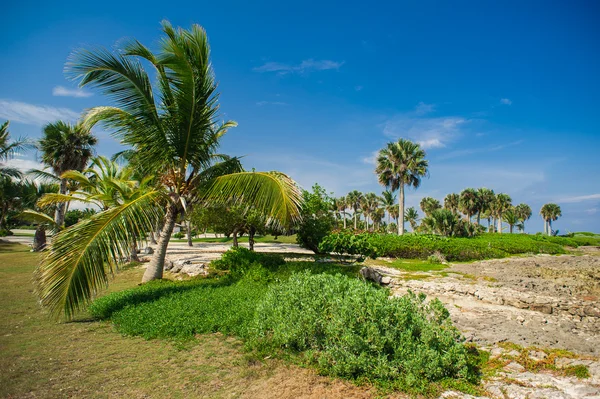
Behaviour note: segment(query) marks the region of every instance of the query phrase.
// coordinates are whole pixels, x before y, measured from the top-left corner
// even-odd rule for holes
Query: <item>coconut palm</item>
[[[479,206],[477,210],[477,224],[480,224],[481,217],[482,213],[489,212],[493,202],[495,201],[495,194],[493,190],[484,187],[477,189],[477,196],[479,201]]]
[[[420,209],[424,212],[426,216],[428,216],[434,211],[441,208],[440,202],[436,199],[431,197],[425,197],[421,200],[420,205]]]
[[[477,191],[472,188],[466,188],[460,193],[459,202],[459,210],[467,216],[467,220],[471,221],[472,216],[478,211],[480,207],[480,203]]]
[[[91,134],[90,127],[85,125],[80,122],[76,124],[72,124],[62,121],[58,121],[44,126],[43,131],[43,137],[39,140],[38,148],[42,154],[41,159],[44,164],[51,168],[56,176],[61,176],[65,171],[74,170],[81,171],[86,168],[89,159],[93,154],[93,147],[97,142],[96,137]],[[62,203],[57,206],[55,214],[55,223],[59,226],[64,225],[64,218],[66,210],[66,204]],[[61,177],[59,193],[64,195],[67,191],[68,180]]]
[[[391,223],[391,218],[398,213],[395,205],[396,201],[396,196],[390,191],[387,190],[382,192],[381,202],[388,216],[388,227]]]
[[[371,192],[364,195],[362,199],[361,207],[365,216],[366,228],[368,230],[370,229],[369,224],[369,218],[373,223],[374,228],[374,223],[373,216],[376,211],[379,207],[381,200],[376,194]]]
[[[15,141],[11,141],[10,135],[8,129],[9,125],[9,121],[6,121],[0,125],[0,177],[11,177],[20,178],[22,175],[18,169],[4,166],[3,163],[13,158],[13,157],[18,151],[27,149],[31,146],[28,140],[21,138]]]
[[[381,207],[376,207],[371,214],[371,215],[373,222],[374,227],[374,231],[378,231],[381,224],[385,215],[385,209]]]
[[[348,206],[353,210],[354,225],[354,229],[357,230],[357,224],[358,212],[361,208],[361,205],[363,194],[356,190],[354,190],[347,194],[346,198]]]
[[[450,236],[454,234],[454,230],[459,222],[458,216],[453,213],[449,210],[439,208],[434,210],[431,214],[422,220],[422,226],[427,230],[433,233],[438,234],[445,236]]]
[[[416,189],[420,186],[422,178],[428,174],[428,169],[429,163],[425,158],[426,154],[419,144],[401,138],[396,142],[391,142],[384,148],[379,151],[377,159],[376,173],[378,174],[379,183],[385,186],[392,191],[400,190],[398,205],[399,222],[398,223],[398,235],[404,234],[404,204],[405,200],[404,187],[407,185]]]
[[[519,224],[520,220],[515,208],[516,207],[510,207],[510,208],[506,210],[503,214],[503,219],[509,226],[509,232],[513,234],[513,230],[514,226]]]
[[[224,203],[251,206],[272,221],[287,226],[299,219],[300,191],[290,177],[278,172],[243,172],[238,158],[225,157],[217,153],[220,139],[235,122],[220,122],[217,87],[210,61],[210,50],[205,30],[194,24],[190,30],[175,29],[167,22],[163,22],[164,35],[156,54],[136,40],[122,42],[114,52],[104,49],[78,50],[71,55],[66,67],[68,75],[80,81],[80,85],[100,88],[116,106],[95,107],[88,111],[83,124],[87,129],[100,122],[112,130],[120,141],[134,150],[137,164],[144,170],[153,171],[161,185],[131,201],[106,210],[59,233],[52,241],[51,249],[36,272],[37,291],[42,303],[56,314],[62,312],[70,318],[74,311],[87,303],[94,292],[107,283],[108,276],[118,265],[118,259],[128,251],[128,242],[154,227],[157,219],[162,216],[164,222],[155,252],[145,271],[142,282],[162,278],[166,252],[175,223],[191,206]],[[151,83],[150,76],[155,76],[157,84]],[[153,70],[149,74],[143,65],[149,66]]]
[[[510,196],[504,193],[500,193],[496,195],[496,199],[493,203],[494,212],[497,219],[497,232],[501,234],[502,232],[502,223],[504,214],[512,208],[512,200]]]
[[[346,210],[348,207],[347,200],[346,202],[346,197],[341,197],[337,198],[337,211],[340,215],[343,220],[343,227],[345,230],[347,226],[346,219]]]
[[[552,226],[552,221],[558,220],[558,217],[562,216],[561,210],[560,206],[554,203],[549,203],[542,206],[540,213],[544,220],[544,232],[549,235],[553,235]]]
[[[443,204],[444,209],[450,210],[453,214],[458,214],[459,210],[459,202],[460,198],[459,194],[453,193],[449,193],[444,199],[444,206]]]
[[[515,212],[520,222],[521,222],[522,228],[523,233],[525,229],[525,221],[526,221],[530,218],[532,214],[532,210],[531,209],[527,204],[523,203],[519,204],[515,207]]]
[[[405,217],[406,221],[408,221],[411,227],[413,233],[415,232],[417,227],[417,223],[419,219],[417,210],[413,207],[410,207],[406,209],[405,213]]]
[[[46,232],[49,228],[56,233],[60,230],[60,226],[56,225],[53,215],[55,210],[55,206],[42,206],[37,202],[48,193],[56,193],[59,189],[59,185],[51,183],[23,181],[28,186],[24,195],[24,200],[28,209],[24,210],[21,216],[25,219],[33,221],[37,223],[32,247],[33,251],[39,251],[45,248],[47,243],[47,239]]]

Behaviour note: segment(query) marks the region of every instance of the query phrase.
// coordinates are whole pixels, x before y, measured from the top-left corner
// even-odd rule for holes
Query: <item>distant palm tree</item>
[[[396,196],[390,191],[387,190],[382,192],[382,198],[381,196],[382,204],[386,212],[387,212],[388,218],[388,227],[391,223],[391,220],[390,220],[393,216],[397,214],[397,210],[395,205],[396,201]]]
[[[431,197],[425,197],[421,200],[420,205],[420,209],[424,212],[426,216],[428,216],[434,211],[441,208],[440,202],[436,199]]]
[[[337,200],[337,210],[343,220],[343,228],[346,229],[346,210],[348,207],[347,200],[346,202],[346,197],[339,197]]]
[[[453,193],[449,193],[444,199],[444,206],[443,204],[444,209],[450,210],[453,214],[458,214],[459,210],[459,202],[460,198],[459,194]]]
[[[459,221],[458,217],[453,213],[446,209],[436,209],[427,217],[422,220],[422,226],[427,230],[432,233],[439,234],[445,236],[453,236],[455,228]]]
[[[558,217],[562,216],[561,210],[560,206],[554,203],[549,203],[544,205],[543,205],[540,211],[540,214],[543,218],[545,223],[544,226],[544,232],[549,235],[552,235],[553,231],[552,230],[552,221],[558,220]]]
[[[519,204],[515,207],[515,212],[518,218],[521,223],[522,229],[521,229],[524,233],[525,229],[525,221],[526,221],[530,218],[532,214],[532,210],[531,209],[527,204],[523,203]]]
[[[425,158],[426,154],[419,144],[401,138],[396,142],[391,142],[384,148],[379,151],[377,159],[376,173],[378,174],[379,183],[385,186],[393,192],[399,189],[398,212],[399,216],[398,229],[398,235],[404,234],[404,205],[405,199],[404,186],[407,185],[416,189],[420,186],[422,177],[427,176],[429,163]]]
[[[378,231],[381,224],[385,215],[385,209],[381,207],[376,207],[372,213],[372,217],[374,226],[374,231]]]
[[[501,234],[502,232],[502,224],[504,213],[508,211],[512,208],[512,199],[508,194],[500,193],[496,195],[496,199],[494,202],[494,208],[495,214],[497,218],[497,232]]]
[[[8,129],[9,125],[9,121],[6,121],[0,125],[0,178],[5,177],[13,177],[18,178],[22,177],[22,173],[18,169],[4,166],[3,163],[13,158],[13,157],[18,151],[27,149],[31,147],[30,142],[26,139],[21,138],[15,141],[11,141]]]
[[[40,139],[38,147],[42,154],[41,158],[42,162],[52,169],[56,176],[60,176],[65,172],[71,170],[81,171],[86,168],[88,161],[93,154],[93,147],[97,142],[96,137],[91,134],[89,127],[84,126],[81,122],[74,125],[63,121],[56,122],[47,124],[43,129],[43,137]],[[57,206],[55,214],[55,223],[59,226],[63,226],[66,209],[66,204],[62,203]],[[67,186],[68,182],[66,178],[61,178],[60,183],[59,193],[63,195],[67,193]]]
[[[481,214],[487,212],[491,209],[492,204],[495,200],[495,194],[493,190],[484,187],[477,189],[477,196],[479,201],[479,206],[477,210],[477,223],[480,224]]]
[[[514,207],[511,207],[504,212],[503,217],[504,222],[506,222],[509,226],[509,232],[513,234],[513,229],[515,225],[518,225],[520,220],[519,219],[518,215]]]
[[[472,188],[465,188],[460,194],[459,203],[459,207],[460,211],[466,215],[468,221],[471,221],[471,217],[480,209],[480,205],[478,194],[476,190]]]
[[[371,192],[364,195],[361,207],[365,216],[367,230],[369,230],[369,219],[374,222],[373,217],[374,213],[379,207],[381,200],[376,194]]]
[[[405,214],[405,219],[410,223],[413,234],[415,232],[417,227],[417,223],[419,219],[417,210],[413,207],[410,207],[406,209]]]
[[[52,215],[54,214],[55,206],[39,206],[38,201],[45,195],[51,193],[56,193],[59,188],[58,184],[39,182],[35,182],[23,181],[27,186],[27,194],[24,195],[27,209],[21,215],[24,219],[28,219],[37,223],[32,246],[33,251],[39,251],[45,248],[47,243],[47,239],[46,232],[48,228],[52,229],[55,233],[60,230],[60,226],[57,226]]]
[[[361,206],[363,195],[360,191],[355,190],[347,194],[346,198],[348,206],[353,210],[354,225],[354,229],[357,230],[357,224],[358,212],[361,208]]]

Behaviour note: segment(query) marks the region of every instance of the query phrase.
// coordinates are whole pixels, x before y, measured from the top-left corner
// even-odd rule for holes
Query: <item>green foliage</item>
[[[320,253],[319,246],[321,242],[332,230],[335,224],[335,220],[333,216],[329,211],[331,207],[332,200],[327,194],[324,188],[316,184],[312,188],[312,192],[303,190],[303,202],[301,212],[301,221],[297,228],[297,243],[304,248],[309,249],[316,253]]]
[[[225,252],[220,259],[211,262],[211,266],[218,270],[229,270],[232,275],[239,276],[244,274],[254,267],[262,266],[270,270],[275,270],[286,263],[282,255],[276,254],[265,254],[252,251],[243,247],[233,247]]]
[[[172,234],[173,238],[177,239],[181,239],[185,236],[184,233],[180,232],[179,232]]]
[[[477,377],[470,371],[466,347],[460,343],[460,334],[452,325],[447,311],[437,299],[425,304],[423,295],[418,297],[411,293],[401,298],[389,298],[388,292],[356,280],[337,275],[314,275],[304,273],[293,275],[289,281],[271,287],[257,309],[249,346],[270,352],[284,349],[303,354],[307,363],[317,366],[322,373],[352,379],[370,380],[388,386],[418,392],[424,392],[431,382],[449,378],[456,378],[475,382]]]
[[[83,210],[76,209],[67,211],[65,215],[65,227],[71,226],[77,223],[78,221],[89,218],[91,216],[96,213],[93,209],[88,208]]]
[[[13,234],[13,232],[11,230],[7,229],[0,229],[0,237],[12,236]]]
[[[426,259],[437,251],[449,261],[466,261],[505,257],[513,254],[532,253],[560,254],[565,252],[563,246],[571,246],[575,247],[579,244],[572,239],[537,235],[513,234],[483,234],[472,238],[452,237],[445,237],[437,235],[405,235],[401,236],[363,233],[354,235],[346,232],[339,232],[325,238],[321,249],[339,254],[345,254],[358,253],[363,256],[378,257],[413,258]],[[359,247],[356,243],[360,243]]]

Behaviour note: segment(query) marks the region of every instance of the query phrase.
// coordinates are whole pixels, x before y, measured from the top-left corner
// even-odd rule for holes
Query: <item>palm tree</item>
[[[525,221],[526,221],[530,218],[532,214],[532,210],[531,209],[527,204],[523,203],[519,204],[515,207],[515,212],[518,218],[522,225],[522,230],[524,233],[525,227]]]
[[[511,207],[505,211],[503,215],[503,219],[509,226],[509,230],[512,235],[513,231],[514,226],[518,224],[520,220],[519,219],[518,215],[515,209],[515,207]]]
[[[381,200],[376,194],[371,192],[364,195],[362,200],[361,207],[365,216],[367,230],[369,230],[369,218],[372,221],[374,226],[373,214],[378,208],[381,202]]]
[[[353,192],[348,193],[346,197],[347,201],[347,205],[353,210],[354,225],[354,229],[357,230],[357,222],[358,212],[361,208],[363,194],[356,190],[351,191]]]
[[[81,171],[86,168],[89,159],[93,154],[93,146],[97,143],[97,139],[90,133],[90,128],[80,122],[74,125],[63,121],[56,122],[47,124],[43,129],[43,137],[40,139],[38,147],[42,154],[41,158],[42,162],[52,169],[56,176],[61,176],[64,172],[72,170]],[[62,203],[57,206],[55,214],[55,223],[59,226],[64,225],[64,218],[66,210],[66,204]],[[67,178],[61,178],[59,193],[64,195],[67,191]]]
[[[50,227],[55,233],[59,231],[60,226],[57,226],[52,216],[55,210],[55,206],[42,206],[38,204],[38,201],[47,194],[57,192],[59,188],[58,184],[39,182],[33,182],[25,181],[27,188],[24,198],[27,208],[21,215],[23,218],[31,220],[37,223],[32,247],[33,251],[39,251],[45,248],[47,243],[46,230]]]
[[[346,197],[340,197],[338,198],[334,198],[335,209],[336,211],[340,216],[343,220],[343,228],[346,229],[346,210],[347,208]]]
[[[371,215],[373,220],[374,227],[374,231],[378,231],[381,224],[385,215],[385,209],[381,207],[376,207],[373,211]]]
[[[479,202],[479,206],[477,212],[477,224],[480,224],[481,214],[489,211],[492,205],[495,200],[495,194],[493,190],[484,187],[477,189],[477,195]],[[488,228],[489,230],[489,225]]]
[[[392,216],[397,214],[395,205],[396,201],[396,196],[390,191],[387,190],[382,192],[381,201],[384,208],[387,213],[388,217],[388,227],[391,223],[391,220]]]
[[[497,227],[498,233],[502,234],[502,225],[503,217],[504,213],[512,208],[512,199],[508,194],[500,193],[496,196],[496,200],[494,202],[494,207],[495,215],[497,218]]]
[[[540,213],[544,220],[544,232],[549,235],[553,235],[552,226],[552,221],[558,220],[558,217],[562,216],[561,210],[560,206],[554,203],[549,203],[542,206]]]
[[[453,214],[458,214],[459,208],[459,203],[460,197],[458,194],[454,193],[449,193],[444,199],[444,206],[443,204],[444,209],[450,210]]]
[[[406,209],[405,214],[405,219],[410,223],[413,234],[415,232],[417,227],[417,223],[419,219],[417,210],[413,207],[410,207]]]
[[[458,216],[450,211],[450,210],[438,208],[433,211],[430,215],[422,220],[422,224],[425,228],[431,232],[445,236],[450,236],[454,234],[455,227],[459,222]]]
[[[71,317],[75,310],[86,304],[94,292],[107,283],[108,276],[118,265],[118,259],[125,254],[132,239],[153,228],[158,218],[163,218],[164,222],[155,252],[145,271],[142,282],[162,278],[167,247],[176,221],[191,207],[221,203],[250,205],[274,223],[287,227],[300,218],[301,195],[296,183],[280,172],[244,172],[238,159],[217,154],[220,139],[235,122],[220,122],[217,87],[210,61],[210,50],[205,30],[194,24],[190,30],[175,29],[167,22],[163,22],[164,35],[157,55],[136,40],[124,41],[113,54],[107,49],[79,50],[71,55],[66,67],[68,75],[80,80],[80,86],[91,86],[101,89],[116,105],[92,108],[86,115],[83,124],[87,129],[99,122],[111,129],[120,141],[135,150],[136,166],[155,173],[160,186],[131,201],[111,208],[64,230],[53,239],[51,249],[36,272],[37,291],[42,303],[53,311]],[[153,68],[150,75],[142,63]],[[151,84],[150,76],[155,76],[157,83]]]
[[[421,200],[420,205],[420,209],[424,212],[426,216],[428,216],[434,211],[441,208],[440,202],[436,199],[431,197],[425,197]]]
[[[472,188],[466,188],[460,193],[459,202],[459,207],[460,211],[466,215],[469,222],[471,221],[471,217],[480,209],[479,203],[480,203],[477,191]]]
[[[22,175],[18,169],[4,166],[3,163],[11,159],[18,151],[27,149],[31,146],[28,140],[21,138],[15,141],[11,141],[8,129],[9,125],[9,121],[6,121],[0,125],[0,178],[5,177],[11,177],[20,178]]]
[[[422,177],[427,176],[429,163],[425,158],[426,154],[419,144],[401,138],[396,142],[389,142],[386,147],[380,150],[377,159],[376,173],[378,174],[379,183],[385,186],[393,192],[399,189],[400,193],[398,203],[398,212],[399,216],[398,229],[398,235],[404,234],[404,205],[405,199],[404,186],[407,185],[416,189],[420,186]]]

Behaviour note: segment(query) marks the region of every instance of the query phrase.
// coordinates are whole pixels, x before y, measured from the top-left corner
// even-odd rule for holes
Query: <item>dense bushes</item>
[[[242,247],[232,247],[231,249],[224,253],[220,259],[211,262],[211,266],[218,270],[229,270],[232,275],[242,275],[253,267],[262,266],[270,270],[274,269],[286,263],[282,255],[274,254],[258,253]]]
[[[321,249],[325,252],[341,254],[357,254],[363,256],[378,257],[415,258],[426,259],[436,251],[443,255],[450,261],[464,261],[506,257],[511,254],[532,253],[558,254],[565,253],[563,246],[578,246],[577,242],[572,239],[558,237],[536,236],[521,234],[484,234],[470,238],[451,238],[435,235],[405,235],[401,236],[364,233],[355,235],[347,232],[339,232],[326,237],[321,244]]]
[[[452,325],[447,311],[437,299],[425,304],[424,298],[410,294],[400,298],[389,298],[387,291],[375,288],[358,280],[336,275],[314,275],[304,273],[294,275],[285,283],[271,287],[263,300],[258,306],[249,345],[263,349],[277,350],[282,348],[305,353],[308,361],[316,365],[325,374],[355,379],[359,378],[392,385],[397,388],[421,391],[431,382],[447,378],[473,378],[469,368],[466,348],[460,342],[460,334]]]

